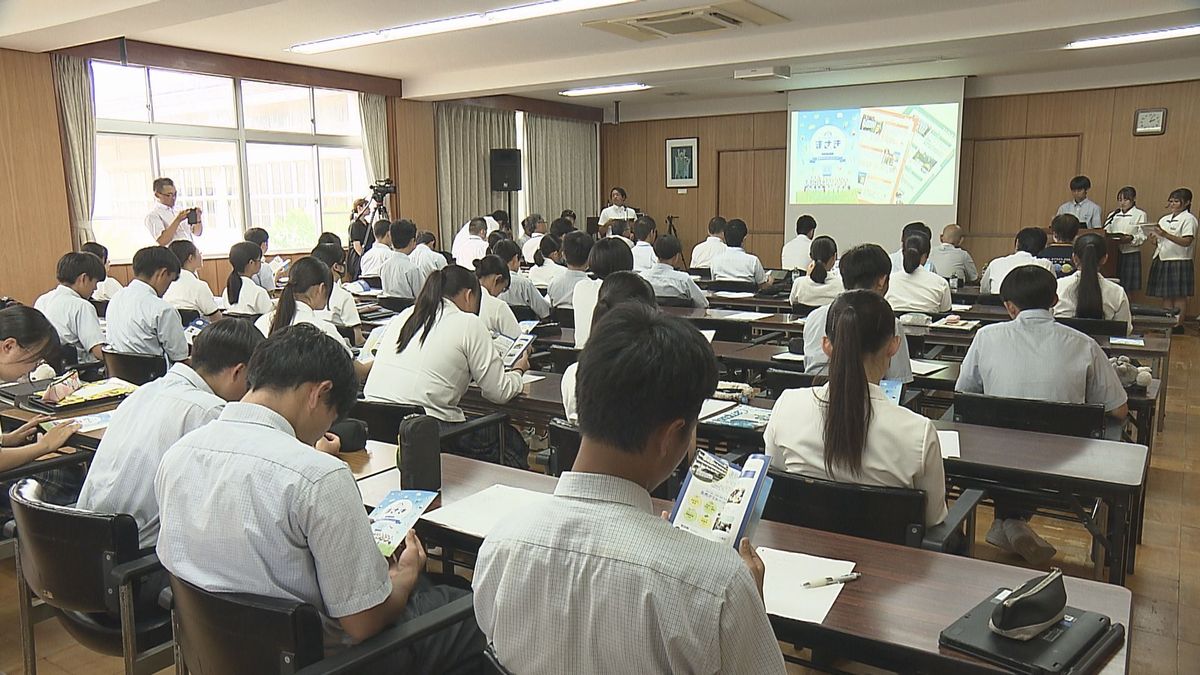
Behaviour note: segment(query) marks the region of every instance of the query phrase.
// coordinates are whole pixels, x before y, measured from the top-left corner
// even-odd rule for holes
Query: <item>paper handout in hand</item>
[[[750,537],[761,516],[772,482],[767,472],[770,460],[765,454],[750,455],[743,468],[731,464],[705,451],[699,451],[687,473],[670,517],[671,524],[675,527],[713,541],[734,546],[743,538]]]
[[[436,492],[416,490],[392,490],[369,515],[373,535],[382,554],[390,557],[403,542],[408,532],[437,496]]]

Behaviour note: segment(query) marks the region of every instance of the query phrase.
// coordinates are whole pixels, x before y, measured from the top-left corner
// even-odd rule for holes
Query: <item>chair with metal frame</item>
[[[120,352],[104,347],[102,353],[109,376],[118,378],[139,386],[164,376],[168,370],[168,365],[165,357],[161,355],[150,355]]]
[[[1075,404],[955,392],[952,419],[956,422],[1088,438],[1105,438],[1107,427],[1104,408],[1099,404]]]

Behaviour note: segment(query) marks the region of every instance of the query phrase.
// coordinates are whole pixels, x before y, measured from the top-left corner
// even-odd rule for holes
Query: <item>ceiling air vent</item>
[[[644,41],[662,38],[730,30],[750,26],[759,26],[788,22],[787,18],[774,13],[746,0],[727,2],[681,10],[618,19],[587,22],[582,25],[640,41]]]

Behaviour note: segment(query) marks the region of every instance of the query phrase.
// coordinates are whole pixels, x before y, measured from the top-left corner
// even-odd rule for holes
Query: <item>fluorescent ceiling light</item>
[[[506,7],[488,11],[411,24],[297,44],[290,47],[289,51],[306,54],[315,54],[385,42],[451,32],[588,10],[630,3],[639,0],[543,0],[525,4]]]
[[[558,92],[562,96],[573,97],[632,92],[646,90],[653,87],[642,83],[626,83],[622,84],[605,85],[570,89]]]
[[[1200,35],[1200,25],[1191,25],[1161,30],[1080,40],[1069,43],[1063,48],[1067,49],[1080,49],[1129,44]]]

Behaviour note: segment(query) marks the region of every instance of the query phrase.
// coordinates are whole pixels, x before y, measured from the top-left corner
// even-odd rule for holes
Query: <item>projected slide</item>
[[[794,111],[790,113],[790,154],[789,199],[792,204],[895,204],[948,205],[954,203],[955,156],[958,145],[958,103],[931,104],[816,111]]]

